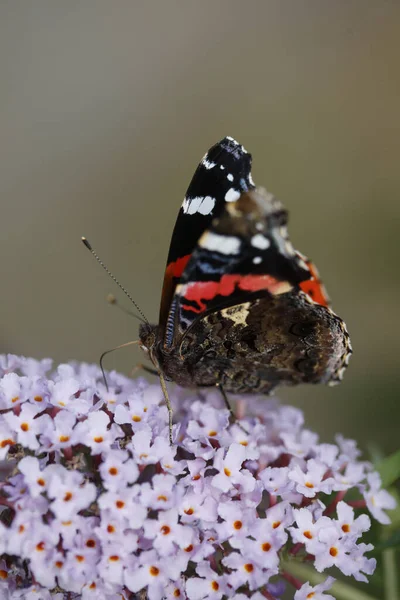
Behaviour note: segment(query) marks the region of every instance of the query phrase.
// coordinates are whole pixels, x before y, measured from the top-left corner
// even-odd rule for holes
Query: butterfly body
[[[225,391],[235,393],[269,393],[279,384],[295,385],[301,383],[337,383],[341,379],[351,353],[350,339],[343,321],[329,307],[329,301],[314,265],[293,248],[287,233],[287,212],[279,200],[261,188],[256,188],[251,177],[251,157],[233,138],[224,138],[206,154],[195,173],[177,219],[167,263],[158,325],[142,324],[140,331],[141,343],[155,365],[165,378],[185,387],[222,385]]]

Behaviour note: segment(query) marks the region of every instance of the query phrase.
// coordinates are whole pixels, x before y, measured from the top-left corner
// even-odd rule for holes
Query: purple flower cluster
[[[277,598],[283,593],[285,581],[293,581],[283,566],[292,560],[306,560],[321,572],[333,566],[362,582],[375,569],[375,559],[364,556],[373,547],[358,540],[370,527],[370,517],[353,508],[363,506],[381,523],[390,522],[384,510],[394,508],[394,499],[380,487],[379,476],[367,462],[360,461],[356,443],[338,436],[335,444],[319,443],[317,434],[305,429],[301,411],[264,398],[238,401],[239,420],[231,425],[228,411],[221,408],[219,394],[176,390],[171,397],[175,408],[174,446],[168,442],[168,417],[159,385],[150,385],[143,379],[131,380],[114,372],[108,374],[109,390],[104,387],[99,367],[85,364],[61,365],[50,376],[51,360],[37,361],[10,355],[0,357],[0,459],[9,461],[10,476],[1,484],[0,553],[0,597],[6,599],[61,600],[66,597],[99,600],[128,600],[145,588],[148,599],[179,598],[193,600],[231,598],[236,600]],[[324,592],[334,583],[331,577],[314,588],[307,581],[293,594],[296,600],[333,598]],[[355,501],[344,501],[350,490],[357,495]]]

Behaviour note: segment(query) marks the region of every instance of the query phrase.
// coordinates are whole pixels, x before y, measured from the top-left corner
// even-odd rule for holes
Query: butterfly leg
[[[238,420],[229,402],[229,400],[225,391],[222,385],[218,383],[216,386],[220,390],[224,400],[226,407],[229,411],[232,422],[237,423],[237,424],[246,434],[248,433],[246,430]]]
[[[173,445],[172,436],[172,426],[173,424],[172,419],[173,413],[172,408],[169,397],[164,376],[160,371],[158,374],[160,378],[160,380],[161,386],[167,407],[168,411],[169,421],[169,437],[170,445]]]
[[[236,416],[230,404],[226,393],[222,385],[222,384],[217,383],[216,386],[221,392],[226,407],[229,411],[231,417],[233,421],[236,421]]]

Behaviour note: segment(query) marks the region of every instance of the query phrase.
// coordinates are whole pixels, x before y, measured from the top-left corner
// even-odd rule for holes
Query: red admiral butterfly
[[[288,213],[278,199],[261,188],[256,188],[251,177],[251,155],[232,138],[226,137],[209,150],[196,170],[179,213],[173,233],[166,267],[158,326],[143,323],[140,327],[140,343],[162,376],[160,381],[166,394],[164,378],[185,387],[220,385],[228,393],[270,393],[278,384],[319,383],[335,384],[341,380],[352,350],[345,323],[329,308],[329,300],[315,267],[308,259],[294,249],[288,237],[287,228]]]

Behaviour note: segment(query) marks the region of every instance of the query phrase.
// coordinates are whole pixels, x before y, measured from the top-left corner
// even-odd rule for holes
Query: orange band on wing
[[[204,301],[211,300],[218,295],[225,296],[229,296],[233,294],[236,288],[245,291],[252,292],[262,290],[267,290],[272,294],[277,294],[289,291],[290,287],[287,283],[276,279],[268,275],[249,275],[227,274],[222,276],[219,281],[197,282],[190,283],[185,286],[185,290],[183,296],[182,308],[198,313],[203,312],[207,307]],[[187,305],[183,303],[186,300],[196,302],[198,306]]]
[[[319,277],[318,271],[314,264],[308,259],[302,257],[305,261],[309,270],[311,274],[311,279],[304,281],[299,284],[302,291],[306,293],[314,302],[320,305],[327,307],[330,303],[329,298],[323,285]]]

